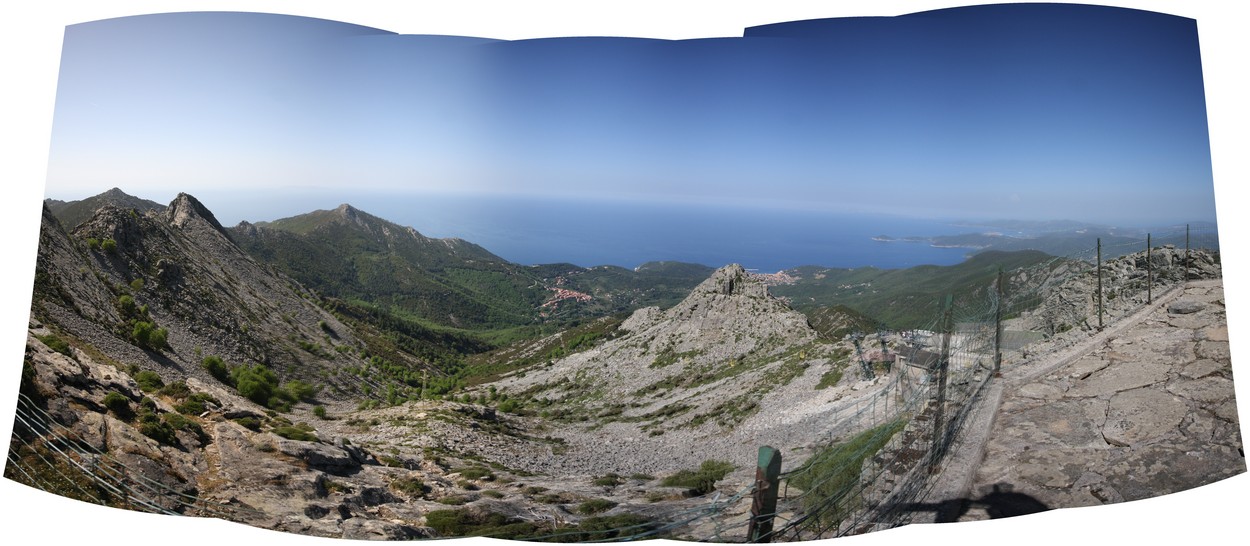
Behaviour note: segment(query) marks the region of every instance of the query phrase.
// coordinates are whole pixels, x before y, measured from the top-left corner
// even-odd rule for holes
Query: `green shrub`
[[[321,386],[317,386],[297,379],[286,383],[282,386],[293,397],[297,400],[306,402],[312,400],[315,395],[321,390]]]
[[[705,460],[698,470],[682,470],[663,479],[660,485],[672,487],[685,487],[690,489],[692,495],[697,496],[703,495],[714,490],[716,482],[722,479],[732,471],[734,467],[729,462],[716,460]]]
[[[124,294],[117,299],[116,306],[119,312],[124,319],[134,318],[138,316],[138,308],[132,296]]]
[[[241,418],[234,419],[234,421],[244,427],[254,431],[259,431],[261,423],[257,418],[253,417],[243,417]]]
[[[163,388],[164,384],[159,374],[153,371],[144,370],[135,374],[134,378],[143,392],[155,392]]]
[[[650,481],[655,479],[655,477],[649,474],[641,473],[635,473],[630,476],[630,479],[645,481]]]
[[[89,249],[94,250],[99,250],[101,247],[101,242],[98,238],[87,237],[87,242]]]
[[[100,248],[106,252],[112,254],[116,253],[117,245],[115,240],[111,238],[107,238],[100,242]]]
[[[140,418],[140,422],[139,429],[141,433],[163,444],[170,445],[177,445],[177,440],[174,428],[169,424],[163,421],[153,413],[144,413]]]
[[[184,381],[175,381],[160,388],[159,393],[160,394],[179,400],[184,399],[191,395],[191,391]]]
[[[505,400],[497,406],[498,411],[506,413],[516,413],[520,406],[520,404],[516,399],[512,399]]]
[[[187,431],[197,436],[201,442],[205,441],[209,438],[199,423],[178,413],[167,413],[162,416],[163,421],[175,431]]]
[[[502,492],[497,490],[485,490],[480,493],[484,496],[497,499],[502,498],[506,495]]]
[[[144,286],[144,278],[137,278],[130,282],[130,286],[133,290],[137,292],[142,290]]]
[[[220,357],[214,355],[210,355],[202,360],[201,367],[207,371],[211,376],[223,383],[231,384],[230,371]]]
[[[327,412],[324,406],[318,405],[313,408],[313,415],[321,419],[327,419]]]
[[[138,346],[145,349],[154,350],[160,350],[167,347],[167,330],[155,327],[153,323],[146,321],[136,321],[131,332],[131,340]]]
[[[175,406],[175,410],[182,414],[191,415],[199,415],[205,412],[208,408],[205,402],[210,402],[216,405],[220,405],[220,402],[214,397],[206,393],[194,393]]]
[[[256,364],[252,366],[241,365],[231,370],[231,378],[239,393],[247,399],[266,407],[279,384],[276,374],[261,364]]]
[[[115,391],[110,391],[104,396],[103,403],[108,410],[113,412],[116,417],[123,420],[129,420],[134,417],[134,413],[130,405],[130,400],[125,396]]]
[[[284,438],[301,441],[309,441],[311,442],[319,440],[311,427],[303,423],[299,425],[274,427],[273,432]]]
[[[577,508],[578,512],[585,515],[592,515],[607,511],[616,506],[619,503],[605,499],[592,499],[581,503]]]

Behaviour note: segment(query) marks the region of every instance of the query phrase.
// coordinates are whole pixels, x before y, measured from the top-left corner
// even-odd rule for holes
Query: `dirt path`
[[[1004,366],[1003,380],[993,385],[956,446],[928,502],[952,499],[981,499],[989,502],[967,504],[959,520],[986,519],[992,512],[1095,505],[1141,499],[1192,488],[1246,471],[1233,390],[1221,281],[1195,281],[1162,295],[1153,303],[1099,333],[1063,349]],[[993,502],[1005,498],[1014,499],[1006,504]]]

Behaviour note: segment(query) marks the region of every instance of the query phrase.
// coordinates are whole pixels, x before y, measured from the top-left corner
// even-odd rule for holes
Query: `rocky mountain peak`
[[[333,210],[335,213],[345,218],[354,220],[360,212],[358,209],[347,203],[343,203]]]
[[[188,223],[195,221],[203,222],[224,236],[229,237],[226,231],[211,212],[199,201],[191,195],[184,193],[179,193],[166,209],[166,221],[176,227],[186,227]]]
[[[715,294],[727,296],[746,296],[763,297],[768,296],[767,288],[764,282],[751,276],[740,264],[729,264],[717,270],[707,279],[695,288],[691,295],[704,294]]]

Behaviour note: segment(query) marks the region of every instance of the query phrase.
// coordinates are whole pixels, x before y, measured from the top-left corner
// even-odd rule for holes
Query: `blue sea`
[[[364,194],[346,200],[359,209],[402,225],[408,225],[429,237],[456,237],[471,241],[506,259],[523,264],[570,262],[581,266],[612,265],[632,268],[649,261],[669,260],[698,263],[716,267],[735,262],[764,273],[800,266],[903,268],[926,264],[949,265],[964,261],[969,249],[935,248],[924,242],[884,242],[872,240],[874,236],[907,237],[965,233],[976,230],[945,221],[892,216],[746,207],[481,196],[380,196]],[[314,210],[335,208],[341,201],[312,202],[308,197],[284,203],[291,211],[274,216],[273,201],[266,201],[268,216],[247,217],[247,211],[232,207],[234,214],[222,214],[220,220],[228,226],[240,220],[271,220]],[[215,207],[207,198],[204,204]]]

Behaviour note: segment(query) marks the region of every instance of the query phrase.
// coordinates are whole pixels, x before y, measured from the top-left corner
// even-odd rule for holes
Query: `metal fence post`
[[[1189,279],[1190,259],[1190,225],[1186,224],[1186,242],[1184,274],[1183,279],[1186,283]]]
[[[1003,333],[1002,320],[1002,308],[1004,304],[1004,274],[1000,265],[998,273],[997,289],[998,303],[996,307],[995,318],[995,342],[994,365],[993,371],[996,377],[1001,373],[1002,353],[1002,337]]]
[[[929,470],[931,474],[937,472],[940,458],[944,431],[944,408],[946,400],[946,386],[950,354],[950,344],[952,329],[952,307],[953,295],[948,294],[946,298],[942,327],[943,336],[941,347],[941,352],[937,365],[938,379],[933,430],[933,438],[930,456],[930,465]]]
[[[753,493],[751,516],[748,527],[748,536],[751,543],[765,543],[771,541],[779,488],[779,478],[782,460],[780,451],[770,446],[761,446],[758,451],[758,458],[755,489]]]
[[[1101,239],[1097,238],[1097,292],[1098,314],[1098,326],[1099,330],[1103,330],[1103,289],[1102,282],[1103,276],[1101,266]]]

